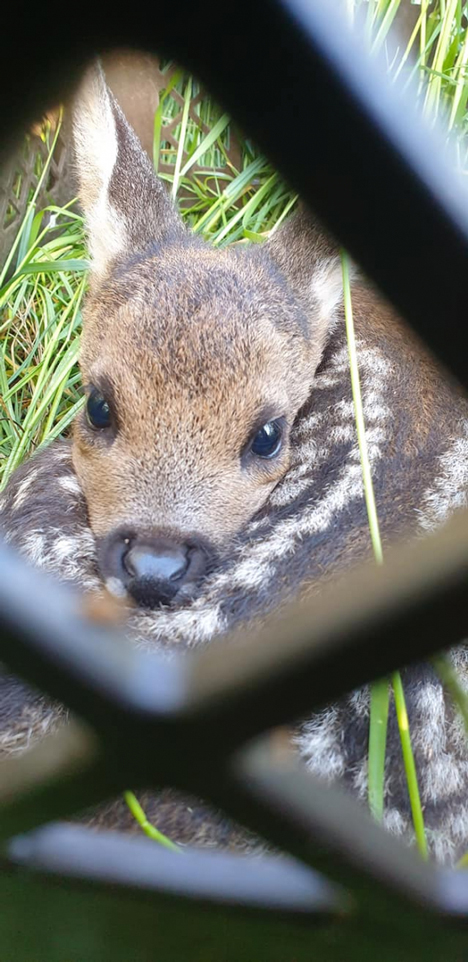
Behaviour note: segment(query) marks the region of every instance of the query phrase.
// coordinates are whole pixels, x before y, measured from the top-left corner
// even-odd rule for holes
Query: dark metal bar
[[[468,261],[468,225],[466,193],[451,164],[442,158],[441,140],[418,117],[411,99],[398,86],[390,90],[383,62],[372,63],[358,39],[350,35],[343,9],[323,0],[258,0],[254,3],[239,0],[235,16],[213,0],[182,0],[176,5],[134,6],[131,19],[107,3],[94,6],[84,0],[82,15],[91,28],[86,37],[71,37],[59,3],[48,2],[49,19],[58,25],[53,38],[45,38],[39,61],[36,39],[41,27],[33,18],[24,27],[24,51],[38,82],[33,85],[16,70],[13,51],[5,51],[0,70],[6,120],[14,127],[55,98],[59,82],[67,90],[83,61],[101,47],[134,45],[144,49],[162,48],[199,74],[314,209],[458,377],[467,380],[463,325],[458,322],[465,296],[465,280]],[[305,118],[295,131],[295,151],[291,152],[288,135],[282,135],[278,119],[286,115]],[[430,283],[418,285],[414,278],[430,277]],[[14,89],[8,80],[16,75]]]
[[[186,4],[183,31],[175,13],[167,9],[163,22],[154,25],[168,50],[197,73],[258,142],[280,170],[387,295],[461,381],[468,384],[468,368],[460,315],[465,301],[468,260],[468,205],[466,188],[456,173],[456,157],[443,157],[443,139],[428,128],[414,108],[415,90],[404,92],[400,83],[390,87],[383,58],[373,62],[357,37],[350,34],[343,5],[329,0],[261,0],[237,5],[235,18],[228,12],[225,23],[215,2],[201,5]],[[281,130],[281,117],[302,118],[295,130],[293,152],[288,135]],[[133,40],[142,43],[142,28],[137,17],[133,22]],[[415,278],[430,277],[430,283],[416,284]]]
[[[135,718],[149,716],[162,722],[179,708],[184,698],[184,673],[181,660],[174,658],[170,664],[162,657],[142,657],[128,642],[121,631],[107,629],[87,619],[79,594],[56,583],[50,577],[26,564],[14,551],[0,544],[0,607],[2,622],[1,654],[17,674],[66,704],[98,727],[110,730],[121,722],[120,713],[133,711]]]
[[[387,916],[392,903],[396,926],[414,925],[417,918],[429,910],[438,915],[462,917],[468,925],[468,875],[459,872],[460,884],[446,885],[447,875],[424,862],[418,854],[384,831],[354,799],[338,787],[325,785],[307,771],[292,754],[288,757],[279,756],[269,740],[263,737],[237,754],[231,767],[233,783],[228,794],[234,803],[223,796],[223,805],[237,815],[235,804],[248,810],[250,825],[255,818],[257,830],[265,832],[280,846],[286,842],[289,851],[330,879],[346,887],[359,906],[359,911],[377,917],[380,913]]]
[[[219,852],[184,849],[180,854],[169,852],[148,839],[124,836],[115,832],[97,832],[81,827],[54,824],[29,834],[15,837],[7,848],[10,862],[35,871],[57,874],[72,879],[152,893],[162,893],[184,899],[237,905],[263,911],[316,916],[344,911],[345,899],[339,897],[339,891],[309,869],[290,859],[272,856],[261,856],[253,860],[241,855],[227,855]]]
[[[369,563],[331,584],[318,597],[284,609],[280,618],[272,619],[246,645],[242,637],[201,650],[193,664],[193,675],[189,691],[193,712],[213,721],[212,729],[215,737],[219,730],[214,719],[222,717],[221,741],[235,745],[269,727],[284,724],[338,698],[345,692],[459,641],[468,634],[466,599],[468,576],[468,513],[462,511],[440,531],[431,537],[387,551],[384,569]]]
[[[115,774],[115,769],[102,753],[94,735],[75,721],[63,719],[61,729],[45,737],[33,748],[23,753],[2,759],[0,766],[0,841],[4,840],[19,832],[24,832],[50,820],[70,816],[84,809],[94,806],[112,794],[122,790],[122,786]]]
[[[123,641],[76,618],[66,594],[58,590],[45,601],[44,578],[7,554],[7,568],[0,563],[0,599],[8,625],[0,644],[1,654],[13,669],[69,705],[93,725],[110,750],[118,751],[118,770],[130,785],[156,771],[158,782],[169,781],[185,770],[186,789],[210,781],[209,772],[219,768],[223,755],[264,729],[291,721],[373,678],[456,642],[468,632],[466,598],[468,563],[468,513],[460,513],[445,529],[428,539],[389,552],[384,571],[368,565],[334,585],[323,596],[288,612],[279,620],[274,619],[246,646],[240,638],[212,646],[187,661],[166,663],[163,658],[131,650]],[[452,616],[445,618],[448,605]],[[68,625],[65,637],[61,625]]]
[[[327,697],[329,684],[337,685],[335,657],[341,665],[347,653],[355,659],[353,636],[366,638],[380,659],[381,668],[389,669],[388,658],[400,659],[401,651],[385,646],[386,631],[394,638],[393,603],[405,585],[406,619],[414,604],[417,610],[440,581],[458,592],[466,580],[458,574],[466,555],[465,519],[459,519],[431,540],[440,548],[434,555],[425,544],[414,545],[390,558],[384,579],[378,569],[366,569],[363,590],[358,591],[352,578],[342,597],[348,603],[339,611],[339,595],[334,587],[331,599],[314,608],[315,645],[310,646],[311,612],[294,624],[285,657],[282,645],[266,634],[243,650],[241,676],[237,646],[212,649],[213,663],[203,666],[205,654],[194,661],[205,683],[186,715],[182,704],[179,719],[186,743],[185,750],[177,753],[185,787],[198,789],[244,823],[344,882],[370,907],[387,898],[389,888],[402,899],[438,906],[431,879],[389,840],[367,822],[351,802],[333,803],[333,794],[324,798],[305,774],[275,773],[268,766],[250,764],[240,780],[226,775],[224,751],[251,731],[258,715],[262,729],[279,702],[286,721],[297,707],[298,680],[305,678],[308,702],[317,696],[317,684],[321,689],[321,697]],[[154,719],[146,702],[139,728],[148,782],[170,780],[171,768],[166,759],[175,749],[156,711]],[[31,796],[22,804],[14,792],[8,810],[15,820],[7,823],[7,829],[36,823],[43,815],[28,778],[22,786],[16,771],[25,771],[32,760],[35,772],[48,769],[34,754],[10,761],[5,777]],[[129,782],[140,768],[123,738],[117,765],[111,750],[99,773],[90,773],[96,789],[95,801]],[[324,829],[323,815],[333,816],[340,827],[338,836]],[[121,725],[131,724],[131,715],[138,703],[132,692],[127,716],[122,716]],[[71,651],[67,684],[73,688],[73,659]],[[376,627],[382,624],[382,605],[384,618],[378,645],[374,642]],[[80,794],[67,796],[69,804],[79,805]],[[153,658],[137,655],[143,668]],[[465,596],[462,592],[460,609],[465,619]],[[50,814],[57,812],[49,791]],[[441,631],[441,621],[434,621],[434,631]],[[363,612],[363,593],[370,600]],[[235,740],[226,723],[232,721]],[[102,731],[105,745],[108,738],[106,727]],[[118,767],[120,783],[112,775]],[[431,584],[431,575],[437,574],[436,585]],[[278,678],[282,691],[274,689]],[[248,724],[243,721],[247,706]],[[350,680],[346,670],[345,685]],[[280,626],[278,639],[285,628]]]

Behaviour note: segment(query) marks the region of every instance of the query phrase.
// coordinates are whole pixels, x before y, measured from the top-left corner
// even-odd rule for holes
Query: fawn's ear
[[[156,176],[151,164],[138,139],[106,84],[101,67],[94,64],[85,74],[74,104],[73,121],[76,166],[78,175],[80,201],[85,214],[93,270],[96,275],[104,275],[115,258],[123,254],[144,249],[153,240],[161,240],[170,233],[182,232],[184,228],[163,184]]]
[[[322,351],[329,334],[340,315],[343,298],[342,269],[339,248],[314,219],[306,209],[302,207],[283,226],[276,231],[268,242],[268,250],[274,260],[310,319],[311,333],[315,341],[320,344]]]

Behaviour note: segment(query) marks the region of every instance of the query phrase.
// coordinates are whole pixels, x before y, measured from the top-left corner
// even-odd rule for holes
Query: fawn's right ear
[[[120,255],[144,249],[149,243],[167,238],[168,234],[184,231],[182,223],[163,184],[157,177],[147,156],[114,97],[108,89],[101,67],[93,64],[86,72],[75,101],[73,115],[73,128],[80,199],[85,215],[94,275],[104,276],[111,264]]]

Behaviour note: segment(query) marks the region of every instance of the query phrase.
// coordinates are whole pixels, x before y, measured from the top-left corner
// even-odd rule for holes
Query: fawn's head
[[[86,216],[92,264],[81,352],[81,370],[88,400],[74,427],[73,461],[87,501],[90,524],[98,542],[101,573],[111,590],[150,607],[187,597],[215,559],[263,504],[289,467],[289,431],[308,394],[341,298],[341,274],[335,248],[303,214],[290,220],[266,245],[215,250],[185,229],[165,189],[97,69],[93,68],[86,76],[75,105],[74,127],[81,202]]]

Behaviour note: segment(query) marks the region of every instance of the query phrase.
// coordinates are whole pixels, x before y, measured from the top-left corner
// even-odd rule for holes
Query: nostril
[[[157,550],[148,545],[135,545],[128,550],[123,558],[124,567],[131,578],[166,582],[179,580],[184,575],[189,563],[188,551],[182,546],[167,547]]]
[[[207,546],[192,539],[182,540],[178,532],[173,537],[170,532],[160,532],[156,530],[141,533],[134,530],[121,528],[111,533],[99,547],[99,567],[105,583],[113,594],[133,599],[139,607],[154,609],[163,605],[171,605],[176,599],[180,602],[188,601],[193,597],[196,586],[206,573],[211,555]]]

